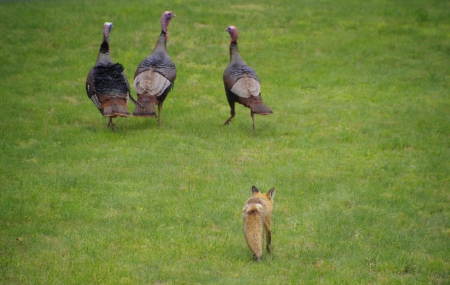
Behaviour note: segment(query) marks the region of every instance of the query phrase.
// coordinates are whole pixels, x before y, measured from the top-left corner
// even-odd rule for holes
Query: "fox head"
[[[266,193],[262,194],[256,186],[252,186],[252,196],[247,200],[245,205],[243,211],[248,214],[256,210],[261,213],[267,215],[269,219],[272,211],[273,205],[273,200],[275,192],[275,187],[274,187]]]
[[[269,201],[273,203],[273,199],[275,194],[275,187],[274,187],[265,194],[262,194],[256,186],[252,186],[252,197],[256,198],[260,198],[266,200],[264,201]]]

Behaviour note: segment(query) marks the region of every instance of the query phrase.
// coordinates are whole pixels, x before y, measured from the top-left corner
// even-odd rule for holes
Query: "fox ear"
[[[257,193],[259,193],[260,192],[258,188],[256,186],[252,186],[252,194]]]
[[[275,187],[273,187],[267,194],[268,198],[272,200],[274,198],[275,194]]]

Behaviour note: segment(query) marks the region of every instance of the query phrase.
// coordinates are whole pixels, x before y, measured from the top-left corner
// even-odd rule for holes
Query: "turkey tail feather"
[[[251,111],[255,114],[264,115],[268,115],[273,113],[273,111],[268,108],[264,103],[257,103],[250,105],[250,107]]]
[[[133,113],[133,116],[140,117],[147,117],[147,118],[156,116],[156,105],[155,103],[147,102],[142,104],[143,108],[136,107],[136,108]]]
[[[141,108],[136,107],[133,113],[133,116],[140,117],[147,117],[147,118],[156,116],[156,104],[158,103],[157,98],[156,96],[150,96],[138,95],[138,100],[137,102],[143,107]]]
[[[129,94],[129,97],[130,99],[133,103],[144,111],[145,111],[145,108],[133,98],[131,94]]]
[[[247,106],[251,109],[252,113],[262,115],[268,115],[273,113],[273,112],[268,106],[264,104],[260,96],[256,97],[251,97],[247,102]]]
[[[112,98],[110,99],[104,99],[100,101],[102,101],[103,115],[107,117],[114,117],[118,116],[125,117],[131,116],[127,108],[126,101],[125,99],[121,98]]]
[[[112,104],[104,108],[103,115],[107,117],[115,117],[117,116],[126,117],[130,116],[130,114],[125,106],[120,105],[116,104]]]

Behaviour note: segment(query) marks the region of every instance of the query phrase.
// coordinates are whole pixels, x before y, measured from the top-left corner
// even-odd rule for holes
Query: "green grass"
[[[450,4],[446,1],[282,1],[188,1],[68,1],[9,1],[0,3],[0,96],[1,100],[0,125],[0,284],[450,284]],[[178,16],[170,23],[168,49],[178,71],[175,87],[164,104],[161,128],[154,119],[116,118],[116,134],[104,127],[108,120],[100,115],[85,93],[84,81],[97,56],[103,22],[112,20],[111,47],[113,61],[123,63],[130,83],[137,64],[152,51],[160,30],[158,17],[169,8]],[[229,115],[221,75],[229,61],[227,25],[238,26],[241,56],[260,74],[264,102],[275,111],[272,116],[256,117],[256,129],[253,133],[248,109],[237,105],[237,115],[229,126],[222,125]],[[258,263],[253,262],[242,232],[241,207],[250,194],[252,184],[264,191],[277,187],[273,217],[273,252]]]

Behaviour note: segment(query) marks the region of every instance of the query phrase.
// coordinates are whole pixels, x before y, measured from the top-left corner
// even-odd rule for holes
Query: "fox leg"
[[[266,232],[266,247],[268,252],[272,251],[270,250],[271,242],[271,236],[270,221],[266,221],[264,224]]]

